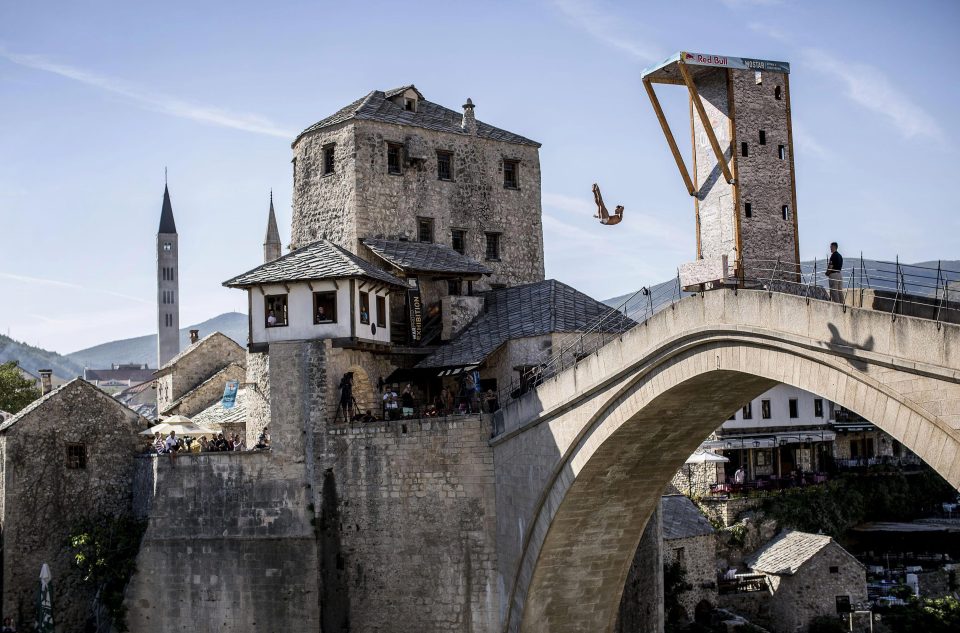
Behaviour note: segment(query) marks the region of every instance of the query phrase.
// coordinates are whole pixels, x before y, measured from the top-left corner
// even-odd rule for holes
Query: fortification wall
[[[324,622],[343,626],[348,612],[351,631],[431,632],[497,632],[501,591],[496,582],[495,500],[492,449],[488,446],[489,420],[473,416],[436,421],[399,421],[374,425],[332,428],[327,431],[320,524],[325,609]]]
[[[316,540],[307,513],[308,500],[302,477],[290,477],[289,466],[279,455],[257,452],[182,454],[173,466],[165,456],[138,457],[135,483],[138,512],[149,514],[148,526],[137,560],[137,571],[127,590],[128,621],[131,630],[140,633],[248,631],[319,631]]]

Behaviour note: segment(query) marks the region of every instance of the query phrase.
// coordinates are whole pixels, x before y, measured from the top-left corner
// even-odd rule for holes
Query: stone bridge
[[[497,413],[497,426],[504,431],[492,441],[496,473],[498,566],[504,599],[502,618],[504,632],[612,631],[627,573],[646,524],[670,478],[700,443],[739,407],[779,382],[794,385],[859,413],[914,451],[954,486],[960,488],[960,327],[766,291],[720,290],[689,297],[669,307]]]

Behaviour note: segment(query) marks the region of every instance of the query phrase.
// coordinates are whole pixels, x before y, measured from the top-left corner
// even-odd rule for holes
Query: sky
[[[221,282],[260,263],[271,188],[284,241],[289,242],[292,141],[299,131],[370,91],[414,83],[427,99],[454,109],[472,97],[478,119],[540,141],[546,274],[602,300],[669,278],[695,255],[694,211],[640,81],[641,71],[680,50],[790,61],[801,258],[825,257],[829,241],[840,241],[842,253],[876,259],[913,261],[960,258],[960,215],[953,185],[960,125],[955,114],[960,95],[960,2],[733,0],[618,3],[600,0],[524,0],[473,2],[180,2],[0,2],[0,333],[63,353],[156,330],[155,245],[166,169],[180,239],[182,326],[246,306],[244,292],[222,288]],[[680,87],[657,88],[674,130],[688,129],[686,95]],[[624,204],[625,220],[614,228],[594,221],[591,183],[599,182],[608,205]],[[689,165],[690,148],[677,134]]]

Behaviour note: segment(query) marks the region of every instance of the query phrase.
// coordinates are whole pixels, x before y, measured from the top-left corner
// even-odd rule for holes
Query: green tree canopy
[[[41,392],[34,381],[26,378],[21,374],[16,362],[10,361],[0,365],[0,410],[15,414],[41,396]]]

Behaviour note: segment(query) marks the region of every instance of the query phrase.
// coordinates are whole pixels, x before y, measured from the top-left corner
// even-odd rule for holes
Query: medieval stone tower
[[[772,277],[792,280],[799,271],[799,252],[789,84],[789,63],[772,61],[681,52],[643,73],[643,82],[689,193],[693,196],[696,215],[697,263],[680,272],[685,284],[712,282],[734,276],[745,284]],[[693,162],[691,179],[652,86],[657,83],[683,85],[689,90]],[[723,259],[728,264],[725,273],[717,274],[724,268]]]
[[[158,369],[179,353],[179,343],[178,238],[168,189],[165,184],[161,215],[157,238],[157,269]]]
[[[264,245],[264,262],[266,263],[277,259],[281,256],[282,244],[279,235],[278,227],[275,215],[272,192],[271,189],[268,221]]]

